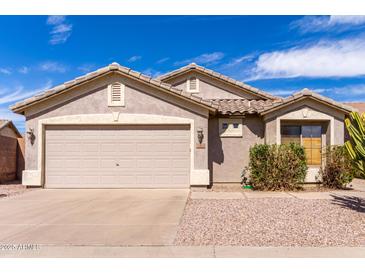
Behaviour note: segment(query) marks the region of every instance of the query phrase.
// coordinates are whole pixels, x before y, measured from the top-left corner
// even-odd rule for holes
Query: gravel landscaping
[[[242,185],[238,183],[222,183],[218,184],[215,184],[209,188],[197,187],[195,187],[191,188],[191,191],[196,192],[250,192],[253,190],[247,189],[243,189]],[[296,191],[298,192],[331,192],[336,191],[336,190],[313,184],[314,185],[305,185],[303,189],[300,189]],[[350,187],[342,189],[350,192],[354,190]],[[363,181],[361,181],[360,186],[365,185]]]
[[[365,246],[365,199],[345,197],[340,199],[328,200],[304,200],[292,198],[272,198],[229,200],[196,200],[189,199],[174,243],[180,245],[223,245],[246,246],[309,246],[313,247],[338,246]]]

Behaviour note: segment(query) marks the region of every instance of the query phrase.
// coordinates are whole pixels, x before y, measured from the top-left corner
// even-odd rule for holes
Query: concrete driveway
[[[180,219],[183,213],[189,192],[189,190],[166,190],[148,189],[138,190],[106,189],[102,190],[90,189],[81,190],[41,189],[13,197],[0,199],[0,244],[34,244],[57,245],[97,245],[120,246],[159,245],[171,245],[175,237]]]

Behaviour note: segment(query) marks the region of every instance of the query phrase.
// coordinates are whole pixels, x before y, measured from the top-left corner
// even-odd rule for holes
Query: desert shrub
[[[255,190],[293,190],[301,188],[306,175],[307,167],[304,148],[297,144],[273,145],[259,144],[250,148],[250,154],[249,152],[250,161],[248,166],[243,170],[242,177],[243,183],[251,185]]]
[[[344,146],[334,146],[326,148],[325,157],[325,166],[321,167],[317,181],[321,183],[323,186],[331,188],[344,188],[347,184],[351,182],[354,176],[355,172],[354,168],[352,164],[351,159],[349,155]]]

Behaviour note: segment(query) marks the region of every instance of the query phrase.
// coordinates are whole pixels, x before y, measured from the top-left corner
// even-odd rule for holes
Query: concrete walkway
[[[38,246],[19,246],[10,246],[11,250],[0,250],[0,257],[17,258],[32,257],[53,258],[57,257],[60,258],[95,258],[168,258],[365,258],[365,247],[329,247],[323,248],[301,247],[249,247],[227,246],[130,246],[126,247],[118,246],[49,246],[42,245]]]

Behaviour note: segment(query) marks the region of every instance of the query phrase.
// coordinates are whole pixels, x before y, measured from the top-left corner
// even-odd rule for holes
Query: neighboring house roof
[[[162,81],[165,81],[169,79],[188,72],[191,71],[197,71],[206,75],[225,82],[247,91],[264,98],[269,99],[276,99],[280,98],[263,91],[239,81],[222,74],[198,65],[194,63],[190,64],[173,71],[167,73],[156,78]]]
[[[3,128],[7,127],[11,128],[15,133],[18,137],[18,138],[22,138],[23,137],[15,126],[11,120],[0,119],[0,132]]]
[[[23,113],[24,109],[34,104],[49,98],[60,94],[71,89],[79,86],[93,79],[98,78],[107,74],[115,72],[123,74],[128,76],[136,80],[141,81],[156,88],[161,89],[166,92],[185,99],[194,103],[202,106],[214,111],[219,107],[210,100],[206,100],[196,95],[182,90],[174,87],[171,85],[158,80],[146,75],[142,74],[127,67],[122,66],[117,63],[113,63],[107,66],[79,77],[36,95],[23,101],[15,103],[14,105],[10,106],[11,110],[17,113]]]
[[[304,99],[306,98],[310,98],[317,101],[339,110],[346,113],[349,113],[354,110],[352,107],[338,102],[330,98],[321,95],[310,90],[306,88],[296,93],[283,99],[279,100],[272,101],[272,106],[269,107],[260,113],[264,115],[270,112],[274,111],[291,104]]]
[[[365,113],[365,102],[345,102],[344,104],[352,107],[361,114],[364,113]]]

